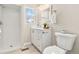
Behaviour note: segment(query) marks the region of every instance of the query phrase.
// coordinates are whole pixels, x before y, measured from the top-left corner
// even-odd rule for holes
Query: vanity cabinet
[[[49,30],[40,29],[32,28],[31,35],[31,41],[34,46],[41,52],[47,47],[52,45],[51,34],[51,30],[47,29]]]

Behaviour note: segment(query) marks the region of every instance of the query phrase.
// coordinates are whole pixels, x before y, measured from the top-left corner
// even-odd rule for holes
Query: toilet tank
[[[74,42],[76,38],[76,35],[75,34],[63,33],[59,32],[55,32],[56,39],[57,43],[57,46],[66,50],[71,50],[73,46]]]

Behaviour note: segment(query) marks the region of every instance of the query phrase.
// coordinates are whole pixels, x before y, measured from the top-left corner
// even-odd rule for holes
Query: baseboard
[[[26,42],[25,45],[31,45],[31,42]]]
[[[21,48],[23,49],[29,46],[30,44],[31,46],[31,42],[28,42],[24,43],[24,44]]]

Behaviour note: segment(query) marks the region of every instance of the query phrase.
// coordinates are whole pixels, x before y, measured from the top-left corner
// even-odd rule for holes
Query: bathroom
[[[0,7],[0,29],[1,27],[0,32],[1,37],[0,46],[0,54],[42,54],[46,53],[51,52],[50,55],[52,52],[53,55],[53,51],[51,51],[50,50],[49,48],[47,52],[45,52],[46,48],[53,46],[56,47],[57,45],[56,37],[57,38],[55,35],[55,32],[61,33],[61,34],[65,35],[65,33],[71,36],[75,36],[74,41],[75,42],[71,41],[73,42],[67,42],[72,44],[72,47],[69,52],[68,50],[66,54],[79,54],[79,40],[78,36],[79,34],[78,30],[79,32],[79,28],[78,24],[79,26],[78,20],[79,22],[79,4],[73,5],[75,4],[1,4]],[[58,49],[57,52],[62,49],[56,48]],[[63,42],[62,40],[61,42]],[[60,54],[59,52],[58,54]],[[53,50],[53,47],[52,49]]]

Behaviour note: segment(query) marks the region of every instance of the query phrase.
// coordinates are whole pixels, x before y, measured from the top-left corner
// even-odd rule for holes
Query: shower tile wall
[[[14,7],[13,8],[12,7],[9,7],[10,5],[9,6],[0,6],[0,20],[3,24],[2,32],[0,36],[1,36],[1,39],[0,39],[0,52],[2,50],[4,51],[4,50],[7,50],[8,51],[9,49],[17,48],[21,46],[20,44],[21,42],[20,42],[20,11],[19,8],[16,7],[14,8]],[[2,36],[1,35],[2,35]]]

